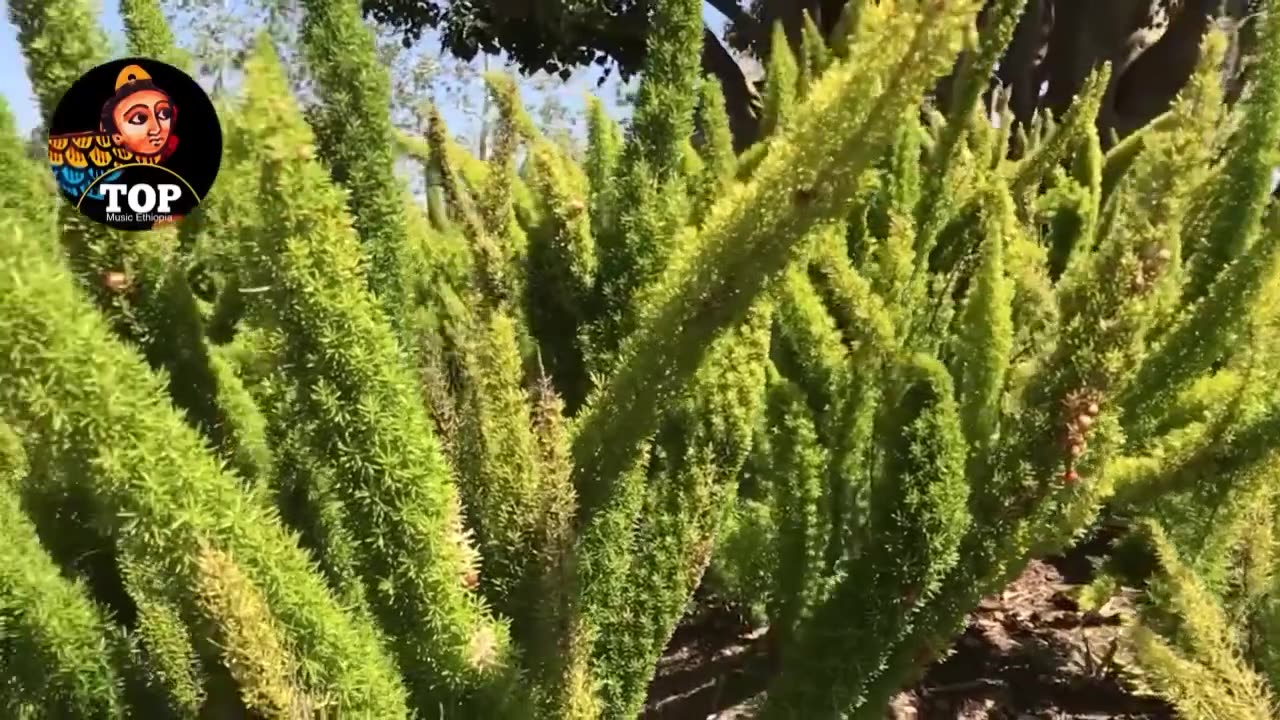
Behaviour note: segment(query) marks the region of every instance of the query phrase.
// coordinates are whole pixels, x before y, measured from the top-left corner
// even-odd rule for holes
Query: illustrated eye
[[[156,113],[157,119],[162,120],[168,120],[172,117],[172,112],[171,108],[166,106],[157,108]]]
[[[146,123],[147,119],[147,113],[143,112],[136,112],[128,118],[128,123],[135,125],[142,125]]]

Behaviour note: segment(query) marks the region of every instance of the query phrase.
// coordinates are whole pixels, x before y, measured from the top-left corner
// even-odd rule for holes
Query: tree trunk
[[[1090,73],[1103,62],[1121,60],[1130,40],[1147,20],[1152,0],[1053,0],[1053,19],[1045,62],[1045,77],[1049,83],[1043,104],[1059,116],[1069,107]]]
[[[1174,98],[1190,78],[1199,59],[1201,42],[1211,22],[1211,15],[1219,4],[1219,0],[1191,0],[1170,21],[1170,25],[1161,38],[1135,58],[1116,81],[1114,97],[1108,109],[1111,115],[1110,129],[1114,128],[1118,135],[1124,136],[1140,128],[1169,107]]]
[[[1162,34],[1151,24],[1152,10],[1161,0],[1030,0],[992,81],[1009,88],[1011,109],[1017,122],[1028,123],[1037,107],[1044,107],[1059,117],[1072,103],[1090,73],[1107,61],[1112,64],[1112,76],[1098,121],[1105,145],[1114,130],[1120,138],[1138,129],[1167,108],[1195,68],[1203,35],[1220,11],[1234,24],[1232,51],[1223,73],[1228,99],[1233,102],[1241,92],[1246,65],[1242,61],[1254,44],[1253,22],[1247,19],[1252,0],[1182,0]],[[828,36],[848,0],[763,0],[755,17],[743,17],[745,0],[718,0],[712,4],[730,19],[762,64],[767,62],[769,27],[781,21],[793,49],[797,50],[804,13],[809,12]],[[736,150],[741,151],[758,139],[757,90],[713,32],[706,29],[702,60],[704,71],[720,80],[724,93]],[[940,80],[934,98],[944,110],[952,79]]]

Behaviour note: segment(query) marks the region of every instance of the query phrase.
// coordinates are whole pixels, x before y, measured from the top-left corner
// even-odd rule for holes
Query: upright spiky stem
[[[303,3],[302,41],[323,103],[314,121],[318,149],[335,181],[347,189],[352,222],[362,242],[369,285],[398,331],[404,332],[407,320],[402,314],[406,307],[404,268],[407,241],[403,206],[393,168],[393,138],[390,117],[384,109],[390,106],[390,81],[388,71],[378,60],[373,34],[363,23],[360,5],[353,0],[309,0]]]
[[[1280,133],[1280,59],[1270,52],[1280,43],[1280,14],[1272,2],[1262,16],[1258,35],[1262,40],[1257,67],[1253,67],[1251,93],[1242,101],[1245,107],[1242,120],[1228,149],[1225,162],[1212,187],[1212,204],[1202,237],[1192,238],[1185,252],[1190,260],[1188,281],[1183,292],[1185,302],[1195,301],[1209,292],[1211,284],[1232,262],[1243,255],[1260,228],[1270,199],[1275,157],[1273,138]]]
[[[178,50],[175,40],[157,0],[120,0],[120,14],[123,21],[128,39],[130,53],[139,56],[157,59],[182,68],[188,64],[189,59],[185,53]]]
[[[203,548],[197,559],[198,601],[211,623],[226,666],[239,686],[244,705],[249,710],[264,717],[287,720],[312,711],[310,704],[294,684],[297,663],[284,643],[277,619],[272,616],[265,597],[231,557],[217,549]]]
[[[958,392],[962,403],[961,412],[966,436],[974,449],[980,453],[988,451],[996,444],[1001,398],[1013,342],[1013,325],[1012,312],[1013,288],[1005,271],[1006,238],[1017,231],[1012,199],[1002,191],[994,191],[987,197],[980,265],[966,300],[958,331],[960,343],[957,353]],[[974,476],[981,477],[981,471]]]
[[[885,668],[881,649],[895,636],[910,632],[922,604],[938,594],[943,579],[959,559],[959,545],[970,519],[966,505],[968,490],[965,480],[966,446],[948,372],[937,360],[920,355],[895,368],[898,393],[887,405],[882,442],[887,445],[872,497],[871,533],[882,542],[894,537],[894,544],[866,548],[846,576],[814,612],[814,620],[801,628],[795,652],[789,655],[789,671],[778,678],[768,696],[764,717],[839,717],[848,709],[858,709],[862,718],[882,712],[884,698],[874,693],[866,703],[867,689]],[[868,618],[864,623],[849,624],[848,617]]]
[[[785,30],[780,21],[773,26],[770,43],[771,49],[768,66],[763,110],[760,127],[762,137],[772,136],[787,125],[795,110],[800,71],[794,54],[790,47]]]
[[[218,378],[209,361],[202,321],[178,253],[176,233],[170,228],[139,235],[111,230],[86,220],[64,204],[63,241],[73,268],[124,337],[141,345],[151,366],[167,370],[171,395],[190,421],[231,458],[237,454],[240,443],[234,427],[218,402]],[[79,1],[63,3],[10,3],[10,17],[20,29],[19,36],[44,113],[50,117],[73,77],[104,60],[98,54],[106,44],[81,46],[79,40],[97,41],[99,27]],[[130,45],[138,52],[179,62],[170,33],[154,1],[137,0],[123,5]],[[50,44],[62,48],[60,53],[51,53]]]
[[[635,328],[635,294],[659,277],[674,241],[674,233],[684,219],[686,182],[679,171],[694,124],[699,74],[698,51],[702,42],[701,5],[691,0],[660,0],[655,7],[645,63],[645,79],[638,91],[633,117],[620,158],[619,184],[615,200],[619,218],[613,232],[599,235],[601,264],[597,290],[604,304],[595,334],[596,350],[606,365],[595,370],[606,371],[621,342]]]
[[[696,369],[710,338],[742,317],[761,288],[791,259],[794,245],[814,227],[848,213],[850,192],[862,171],[887,143],[895,120],[929,79],[943,71],[962,25],[974,9],[963,3],[917,16],[889,18],[895,29],[884,36],[879,66],[834,69],[815,89],[806,110],[779,139],[753,180],[716,204],[704,228],[691,241],[681,245],[661,283],[644,299],[641,328],[626,342],[616,373],[582,420],[575,444],[575,478],[592,479],[581,513],[588,516],[612,490],[611,484],[633,460],[635,450],[655,425],[657,406]],[[832,143],[832,127],[851,127]],[[877,84],[886,89],[878,97],[870,92]],[[921,21],[913,36],[907,29]]]
[[[778,534],[776,587],[772,598],[777,605],[770,614],[776,626],[771,629],[782,647],[789,645],[795,632],[821,598],[827,540],[825,503],[827,492],[822,471],[828,461],[826,455],[796,387],[784,381],[777,384],[771,390],[770,424],[776,435],[770,439],[771,472],[774,476],[775,498],[772,505],[782,514],[777,518]]]
[[[589,180],[556,147],[544,142],[532,148],[531,182],[544,206],[541,212],[542,223],[531,232],[528,259],[527,302],[531,333],[540,340],[541,357],[556,385],[564,394],[567,408],[573,413],[581,406],[589,389],[587,369],[589,351],[584,334],[589,320],[595,315],[591,296],[598,268],[596,240],[592,232],[593,219],[588,204],[594,191],[589,189]]]
[[[26,717],[35,714],[56,714],[87,718],[123,718],[125,709],[119,661],[120,640],[100,608],[94,604],[82,583],[67,580],[41,546],[34,527],[20,506],[17,485],[26,470],[21,445],[9,426],[0,421],[0,711],[11,717]]]
[[[30,160],[20,138],[8,102],[0,97],[0,164],[7,169],[8,181],[0,189],[0,215],[11,218],[21,218],[36,227],[49,227],[55,222],[61,208],[57,205],[56,188],[46,168]],[[47,249],[52,252],[57,249],[56,244]]]
[[[94,498],[93,523],[109,536],[121,555],[148,561],[166,577],[165,598],[183,608],[183,620],[193,622],[197,544],[208,540],[235,553],[262,589],[301,653],[315,661],[306,667],[304,683],[351,712],[398,718],[406,713],[403,689],[373,630],[339,608],[262,498],[247,491],[207,453],[201,438],[183,422],[166,398],[164,385],[135,353],[114,339],[101,316],[83,300],[65,270],[38,251],[41,241],[10,224],[0,249],[0,342],[14,351],[0,362],[0,414],[26,438],[39,439],[60,462],[94,470],[77,476],[77,490]]]
[[[8,3],[8,18],[18,30],[18,41],[23,49],[28,71],[39,106],[45,116],[50,118],[65,93],[84,72],[106,60],[105,49],[110,46],[105,35],[96,21],[95,7],[84,0],[16,0]]]
[[[284,77],[269,45],[262,44],[248,67],[250,81],[244,114],[247,132],[259,142],[265,161],[260,183],[268,229],[243,248],[246,270],[255,266],[272,289],[258,309],[262,322],[285,330],[280,361],[291,366],[291,380],[304,389],[298,410],[316,424],[310,445],[337,471],[334,492],[342,501],[358,544],[369,549],[356,559],[374,613],[390,636],[418,707],[454,704],[509,670],[507,627],[493,619],[471,587],[474,561],[470,538],[463,532],[459,500],[439,445],[413,387],[412,377],[382,307],[361,281],[361,246],[345,217],[343,196],[311,154],[312,135],[285,89]]]
[[[930,164],[932,171],[928,173],[918,220],[922,228],[917,252],[922,258],[932,251],[939,222],[952,209],[947,207],[949,196],[947,185],[953,181],[949,174],[953,164],[953,158],[967,126],[971,123],[994,68],[1012,37],[1027,0],[1000,0],[988,10],[988,27],[982,35],[977,52],[968,56],[955,81],[957,89],[952,100],[951,113],[944,131],[934,147]]]
[[[819,27],[810,13],[806,10],[803,17],[800,63],[800,75],[798,83],[798,92],[801,99],[807,94],[809,88],[817,77],[823,73],[831,63],[831,53]]]
[[[1220,602],[1203,586],[1193,569],[1184,562],[1158,522],[1148,521],[1141,527],[1156,554],[1164,579],[1160,593],[1166,596],[1169,612],[1180,621],[1180,643],[1171,643],[1142,624],[1135,625],[1131,632],[1138,660],[1149,674],[1149,683],[1172,700],[1177,708],[1191,718],[1221,717],[1240,720],[1271,715],[1274,703],[1260,676],[1245,664],[1242,651]]]
[[[588,148],[585,168],[590,189],[589,209],[592,222],[593,235],[599,237],[603,228],[612,227],[616,205],[613,199],[613,184],[622,143],[621,133],[616,123],[607,115],[601,102],[593,96],[588,102]]]
[[[704,167],[698,179],[697,198],[692,216],[696,220],[700,220],[732,179],[735,163],[732,140],[723,93],[718,82],[711,80],[703,80],[697,114],[698,125],[702,138],[701,156],[704,160]]]

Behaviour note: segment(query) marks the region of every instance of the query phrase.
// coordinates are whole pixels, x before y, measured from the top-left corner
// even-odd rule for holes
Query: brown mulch
[[[986,598],[969,617],[968,625],[949,657],[933,665],[919,684],[896,695],[885,720],[1173,720],[1177,715],[1162,701],[1136,694],[1123,681],[1124,652],[1119,642],[1122,620],[1131,609],[1131,597],[1122,595],[1096,611],[1082,611],[1074,599],[1078,589],[1089,581],[1092,571],[1088,558],[1079,551],[1067,557],[1032,562],[1023,574],[997,595]],[[746,720],[753,717],[772,672],[764,630],[748,628],[726,608],[702,606],[679,627],[658,667],[641,720]]]
[[[687,617],[677,629],[658,665],[641,720],[702,720],[712,716],[718,720],[746,720],[773,672],[768,651],[766,629],[752,628],[728,608],[702,602],[693,617]]]

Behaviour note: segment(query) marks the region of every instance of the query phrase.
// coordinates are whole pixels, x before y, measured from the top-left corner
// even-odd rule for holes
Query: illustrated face
[[[115,143],[139,155],[149,156],[159,153],[169,139],[174,111],[168,96],[158,90],[146,89],[131,94],[120,101],[113,110],[116,132],[112,137]]]

